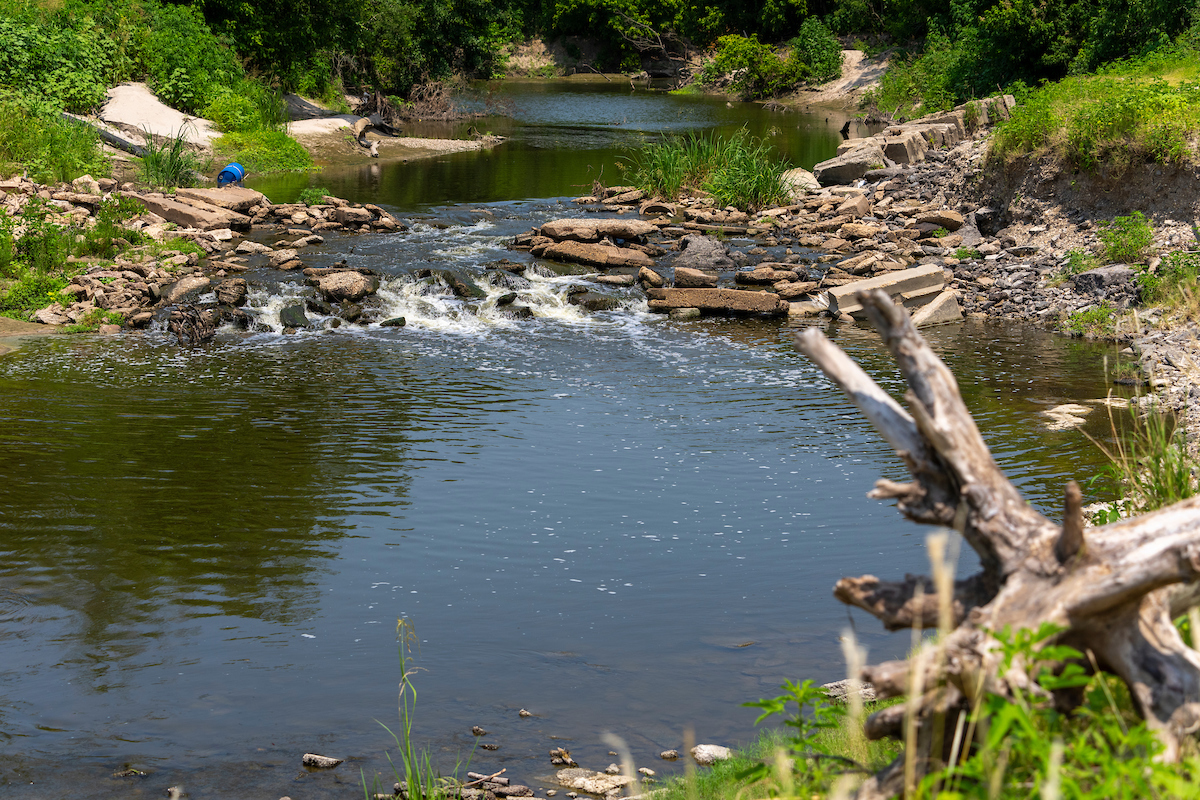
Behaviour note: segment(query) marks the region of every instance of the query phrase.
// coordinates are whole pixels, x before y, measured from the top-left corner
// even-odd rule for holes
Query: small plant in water
[[[445,800],[451,793],[450,788],[457,781],[444,778],[440,775],[428,751],[415,745],[412,735],[417,693],[411,679],[419,669],[413,665],[413,649],[420,644],[412,622],[407,619],[399,619],[396,628],[401,679],[399,685],[398,704],[399,724],[395,730],[379,722],[393,739],[400,759],[399,765],[394,761],[390,752],[386,754],[397,782],[404,785],[404,794],[408,800]],[[369,800],[372,794],[365,775],[361,775],[364,796]],[[379,779],[376,775],[374,788],[378,789]],[[462,765],[456,765],[455,774]]]
[[[309,206],[318,205],[322,204],[324,197],[330,195],[329,188],[323,187],[310,187],[302,190],[297,201]]]

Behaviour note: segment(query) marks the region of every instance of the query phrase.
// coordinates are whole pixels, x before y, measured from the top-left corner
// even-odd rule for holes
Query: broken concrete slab
[[[254,206],[263,204],[266,200],[265,196],[260,192],[250,189],[231,185],[221,188],[179,188],[175,190],[176,198],[182,200],[195,200],[213,206],[243,214]]]
[[[814,175],[820,184],[824,186],[850,183],[862,177],[869,171],[886,165],[886,160],[882,149],[874,139],[864,139],[861,146],[815,165],[813,169]]]
[[[147,194],[125,193],[129,196],[140,201],[147,209],[166,220],[182,227],[206,231],[227,228],[237,231],[249,231],[251,224],[251,218],[242,214],[194,200],[188,204],[156,193]]]
[[[703,288],[686,289],[674,288],[648,289],[650,310],[662,312],[675,308],[697,308],[706,313],[731,314],[787,314],[789,304],[777,295],[770,292],[733,289]]]
[[[963,317],[961,309],[957,301],[956,293],[950,289],[944,289],[930,302],[922,306],[912,314],[913,325],[919,328],[962,321]]]
[[[944,271],[940,265],[925,265],[889,273],[877,277],[854,282],[828,290],[825,294],[830,311],[836,316],[843,313],[863,318],[863,306],[855,299],[858,292],[880,289],[895,298],[909,292],[913,299],[924,295],[914,293],[935,289],[939,292],[944,286]]]

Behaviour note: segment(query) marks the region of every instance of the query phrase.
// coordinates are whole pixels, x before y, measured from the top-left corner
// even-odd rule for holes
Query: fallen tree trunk
[[[1052,640],[1088,654],[1096,666],[1125,680],[1138,711],[1166,746],[1162,758],[1178,760],[1181,738],[1200,729],[1200,655],[1185,644],[1171,620],[1196,603],[1200,570],[1200,497],[1158,511],[1084,532],[1079,491],[1073,483],[1066,488],[1063,526],[1054,523],[1028,505],[996,465],[961,397],[954,377],[917,332],[905,310],[878,291],[858,295],[909,384],[907,412],[815,327],[796,335],[797,346],[836,383],[896,450],[914,478],[909,484],[880,480],[870,497],[897,500],[899,511],[914,521],[956,528],[980,556],[982,572],[952,585],[952,630],[937,643],[937,658],[919,650],[912,659],[865,667],[861,677],[872,684],[879,698],[901,696],[918,687],[918,700],[875,713],[864,725],[869,739],[903,735],[907,709],[916,708],[916,780],[935,762],[944,761],[949,729],[983,690],[1003,695],[1023,687],[1024,673],[997,674],[1002,654],[990,631],[1036,629],[1048,621],[1063,630]],[[912,575],[896,583],[867,576],[839,580],[834,596],[878,617],[888,629],[938,626],[938,602],[931,579]],[[858,789],[859,799],[900,795],[915,777],[902,756]]]
[[[79,116],[63,112],[62,116],[69,121],[82,124],[94,130],[104,142],[116,148],[129,153],[137,157],[144,157],[146,153],[145,148],[116,135],[105,128]]]

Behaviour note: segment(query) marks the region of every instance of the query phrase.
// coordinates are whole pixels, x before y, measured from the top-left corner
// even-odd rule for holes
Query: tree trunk
[[[878,291],[857,296],[908,380],[908,413],[815,327],[796,335],[797,346],[842,389],[897,452],[914,478],[910,484],[880,480],[870,497],[897,499],[899,510],[913,521],[957,528],[980,556],[982,572],[953,584],[952,630],[937,644],[943,654],[935,660],[919,650],[911,661],[895,661],[868,667],[862,673],[881,699],[907,694],[911,686],[938,687],[918,700],[918,771],[923,773],[941,733],[933,726],[953,724],[957,714],[967,713],[984,680],[987,691],[1004,695],[1027,679],[1014,670],[1000,677],[998,643],[987,631],[1032,629],[1048,621],[1064,629],[1054,640],[1093,656],[1099,667],[1125,680],[1139,712],[1164,743],[1163,759],[1178,760],[1180,738],[1200,729],[1200,656],[1184,643],[1171,620],[1197,602],[1200,568],[1200,497],[1158,511],[1083,532],[1078,487],[1071,483],[1065,492],[1065,525],[1059,526],[1030,507],[998,468],[962,400],[955,379],[914,328],[907,312]],[[872,613],[889,629],[938,625],[938,604],[932,580],[916,575],[892,583],[869,575],[839,580],[833,593],[839,600]],[[903,756],[859,788],[858,798],[891,797],[904,791]],[[864,724],[868,737],[901,736],[906,719],[903,704],[876,713]]]

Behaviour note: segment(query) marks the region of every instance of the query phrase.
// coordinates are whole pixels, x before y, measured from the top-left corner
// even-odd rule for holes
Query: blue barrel
[[[245,175],[245,168],[239,163],[234,162],[225,166],[219,174],[217,180],[218,187],[222,187],[231,184],[235,184],[240,185]]]

